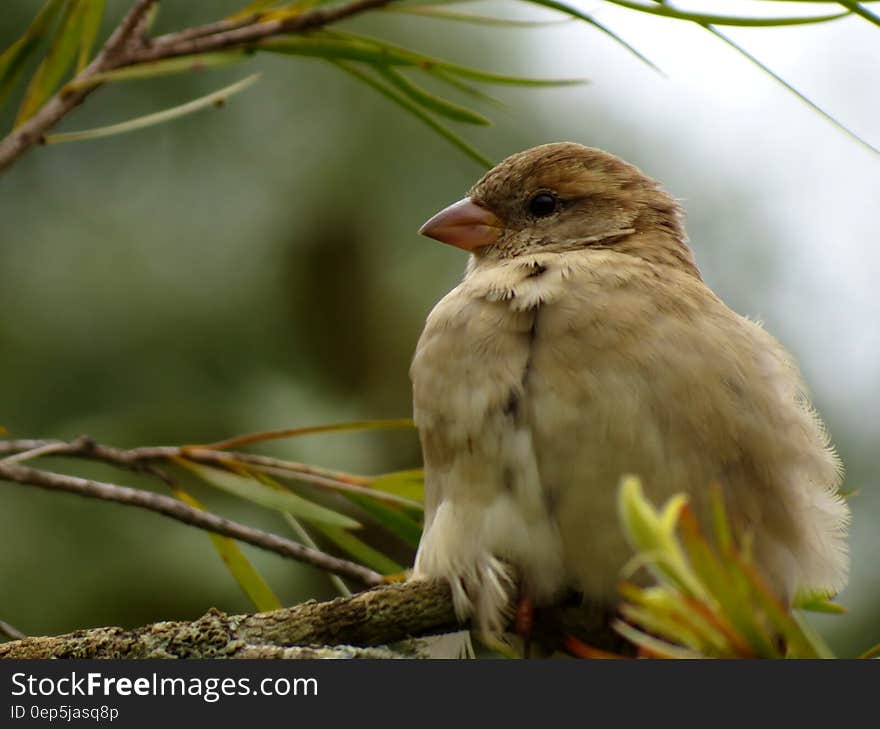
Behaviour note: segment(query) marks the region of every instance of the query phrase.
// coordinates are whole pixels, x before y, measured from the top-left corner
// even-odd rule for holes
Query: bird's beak
[[[468,197],[461,200],[444,209],[431,218],[420,228],[419,233],[426,236],[467,251],[472,251],[495,242],[502,230],[502,224],[497,216]]]

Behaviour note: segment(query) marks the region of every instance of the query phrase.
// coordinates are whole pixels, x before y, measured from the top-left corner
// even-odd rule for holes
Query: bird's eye
[[[542,192],[535,195],[531,198],[528,204],[528,209],[530,214],[535,217],[545,217],[555,212],[557,208],[557,199],[551,194]]]

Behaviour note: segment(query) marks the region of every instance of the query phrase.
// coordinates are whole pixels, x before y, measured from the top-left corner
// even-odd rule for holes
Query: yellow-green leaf
[[[367,484],[371,488],[393,494],[419,502],[424,502],[424,469],[412,469],[403,471],[391,472],[376,477]]]
[[[105,7],[105,0],[80,0],[81,17],[81,30],[77,66],[77,71],[83,70],[90,60],[93,47],[99,30]]]
[[[88,85],[134,79],[150,78],[171,75],[232,64],[246,60],[249,54],[243,50],[229,50],[185,56],[145,63],[94,74],[87,81]]]
[[[64,4],[65,0],[48,0],[43,6],[25,33],[0,55],[0,107],[4,103],[20,78],[28,61],[36,51],[41,41],[48,33],[54,20]]]
[[[456,121],[484,126],[489,125],[490,121],[483,115],[428,92],[397,71],[393,67],[377,65],[375,69],[379,75],[402,92],[417,104],[434,113]]]
[[[370,86],[409,112],[484,168],[489,168],[493,166],[492,162],[453,131],[438,121],[426,111],[395,90],[352,65],[338,60],[333,62],[336,66]]]
[[[403,567],[379,551],[368,545],[354,535],[340,528],[316,523],[314,527],[340,548],[360,563],[385,575],[396,574],[403,571]]]
[[[800,593],[794,598],[793,605],[794,608],[806,611],[833,614],[843,614],[847,613],[847,609],[843,606],[837,603],[833,602],[834,595],[819,591],[821,592],[808,592]]]
[[[526,28],[571,22],[572,18],[561,20],[520,20],[468,13],[451,10],[435,5],[392,5],[385,8],[386,12],[416,15],[437,19],[480,25]]]
[[[16,120],[16,126],[20,125],[36,113],[52,94],[67,72],[74,60],[80,45],[81,37],[80,29],[83,18],[77,3],[71,0],[66,6],[52,43],[46,56],[38,67],[28,86]]]
[[[261,50],[284,54],[313,57],[334,61],[355,61],[376,65],[399,65],[417,67],[429,73],[436,68],[464,77],[490,84],[547,87],[578,85],[586,83],[585,79],[548,79],[521,77],[485,71],[445,61],[381,40],[360,34],[334,30],[311,36],[292,35],[270,38],[259,42],[256,47]]]
[[[245,20],[251,17],[259,14],[277,4],[279,0],[253,0],[243,8],[228,16],[227,19],[232,21],[241,20]]]
[[[231,96],[244,90],[254,83],[259,78],[259,74],[255,74],[238,82],[212,93],[181,105],[116,124],[92,129],[47,135],[44,140],[48,144],[82,141],[117,135],[152,126],[185,116],[208,107],[213,107],[226,102]]]
[[[741,27],[777,27],[820,23],[838,19],[847,16],[849,12],[843,12],[826,15],[775,17],[741,17],[700,13],[681,10],[660,4],[648,5],[627,0],[607,0],[607,2],[632,10],[644,13],[702,24],[723,25]]]
[[[418,547],[422,531],[420,523],[411,518],[400,510],[384,505],[369,497],[356,494],[348,494],[347,498],[359,506],[387,530],[401,539],[412,547]]]
[[[289,512],[298,518],[314,523],[346,528],[359,528],[360,524],[352,518],[307,500],[289,491],[281,491],[270,487],[255,478],[212,467],[199,464],[179,457],[175,461],[189,470],[211,485],[253,503],[276,510]]]
[[[524,0],[526,2],[560,12],[583,21],[592,26],[618,43],[640,60],[657,71],[657,66],[621,37],[612,31],[606,26],[600,23],[591,16],[571,5],[555,0]]]
[[[208,534],[216,551],[233,577],[258,611],[267,611],[282,608],[281,603],[262,576],[246,557],[236,541],[227,537],[208,532]],[[177,498],[196,509],[205,510],[202,504],[184,490],[174,486],[173,491]]]

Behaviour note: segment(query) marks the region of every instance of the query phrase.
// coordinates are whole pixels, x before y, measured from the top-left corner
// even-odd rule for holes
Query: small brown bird
[[[471,252],[464,280],[437,304],[428,318],[413,360],[414,412],[424,455],[426,495],[425,527],[413,575],[449,580],[458,616],[490,636],[504,631],[517,597],[544,605],[573,590],[596,602],[614,603],[620,572],[630,553],[617,521],[616,488],[623,474],[638,474],[655,503],[684,490],[699,518],[706,519],[711,484],[720,483],[735,526],[752,536],[755,561],[774,591],[786,602],[801,588],[837,592],[846,584],[848,508],[838,493],[843,471],[790,355],[756,323],[733,312],[703,283],[687,241],[679,205],[657,182],[610,153],[572,143],[556,143],[514,154],[486,174],[464,198],[428,220],[420,233]]]

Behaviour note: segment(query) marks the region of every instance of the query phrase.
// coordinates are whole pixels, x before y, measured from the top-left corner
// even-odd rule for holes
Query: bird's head
[[[573,143],[552,143],[515,154],[502,161],[473,186],[467,197],[441,211],[422,226],[420,233],[471,252],[476,258],[501,259],[540,252],[563,252],[588,248],[612,249],[657,263],[673,265],[699,275],[687,244],[680,206],[658,183],[633,166],[607,152]]]

